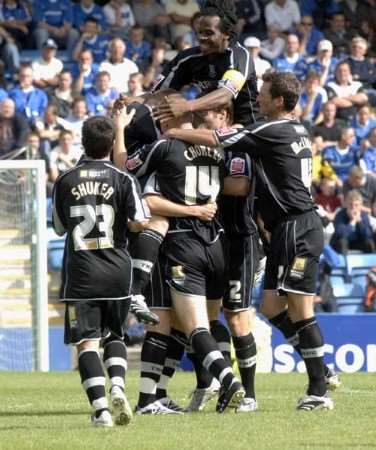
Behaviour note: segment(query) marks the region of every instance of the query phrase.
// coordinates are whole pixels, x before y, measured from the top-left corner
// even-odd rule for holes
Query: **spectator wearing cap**
[[[96,76],[99,70],[99,64],[94,63],[92,54],[91,50],[82,50],[79,55],[78,62],[73,65],[72,71],[72,75],[74,79],[74,91],[80,94],[85,95],[95,84]]]
[[[265,16],[266,24],[268,27],[272,25],[278,27],[281,31],[285,32],[290,31],[300,23],[301,17],[299,7],[297,2],[293,0],[273,0],[267,4],[265,8]]]
[[[244,41],[244,45],[248,50],[252,58],[254,63],[257,80],[257,85],[259,91],[263,83],[262,78],[263,74],[269,69],[271,68],[271,64],[264,59],[259,57],[261,44],[260,40],[256,37],[247,37]]]
[[[73,48],[78,37],[79,36],[78,31],[72,28],[73,18],[72,6],[69,0],[39,0],[34,3],[33,20],[36,24],[36,28],[34,32],[35,41],[38,49],[41,50],[44,42],[46,42],[50,37],[56,40],[59,46],[67,48],[69,55],[72,55]]]
[[[282,54],[285,46],[285,41],[280,35],[280,29],[272,25],[267,27],[267,39],[261,41],[261,47],[260,52],[261,56],[271,62]]]
[[[362,195],[358,192],[354,190],[348,192],[345,197],[344,206],[337,214],[334,221],[334,233],[330,241],[330,245],[339,253],[346,255],[349,250],[359,250],[366,253],[371,253],[375,252],[375,244],[373,240],[373,233],[369,214],[362,210],[363,204],[363,200]]]
[[[164,3],[166,8],[166,12],[171,20],[170,27],[172,42],[174,43],[178,37],[184,37],[185,34],[191,31],[191,19],[193,15],[199,11],[199,7],[196,0],[166,0]]]
[[[28,43],[28,39],[29,31],[28,27],[31,21],[31,17],[25,5],[17,0],[4,0],[3,4],[0,7],[1,26],[5,29],[20,47],[25,47]]]
[[[297,33],[300,39],[301,45],[300,50],[302,54],[308,56],[315,55],[317,52],[319,43],[324,37],[323,33],[314,26],[314,22],[312,16],[308,15],[304,15],[301,19],[300,23],[297,27]]]
[[[355,117],[351,124],[355,131],[357,145],[361,145],[362,141],[363,140],[367,139],[369,133],[372,129],[376,127],[376,117],[371,113],[371,109],[367,103],[359,108]]]
[[[102,7],[99,6],[94,3],[94,0],[81,0],[73,6],[73,25],[75,29],[82,31],[82,27],[88,18],[94,18],[100,26],[102,32],[106,32],[108,24]]]
[[[364,172],[371,175],[374,179],[376,185],[376,124],[374,129],[373,127],[369,132],[368,139],[363,140],[362,147],[364,151],[361,158],[360,162],[360,166]],[[374,196],[376,197],[376,186],[375,188]]]
[[[333,46],[333,54],[338,58],[343,58],[347,53],[348,42],[352,39],[353,35],[352,31],[351,31],[346,28],[345,17],[342,13],[338,12],[333,15],[330,20],[330,24],[328,29],[324,30],[324,34],[325,38],[331,42]]]
[[[320,75],[320,85],[324,86],[328,83],[334,80],[335,74],[335,69],[338,62],[337,58],[333,57],[333,46],[329,40],[324,39],[319,42],[317,52],[317,56],[311,61],[307,63],[307,71],[314,71]]]
[[[376,89],[373,87],[376,86],[376,64],[366,57],[368,47],[368,43],[364,38],[357,36],[352,39],[350,47],[350,56],[346,60],[349,64],[352,74],[353,80],[361,82],[365,92],[368,96],[370,104],[374,107],[376,106]]]
[[[296,76],[301,79],[305,75],[306,71],[306,63],[303,56],[300,52],[300,44],[298,36],[295,34],[291,33],[287,35],[286,40],[285,50],[282,55],[272,62],[274,68],[282,72],[290,71],[295,73]]]
[[[88,92],[85,96],[87,106],[89,115],[96,115],[105,116],[109,105],[117,99],[119,95],[116,89],[110,87],[110,73],[102,71],[98,73],[96,79],[96,86],[88,91]]]
[[[108,47],[108,38],[100,34],[100,26],[95,18],[89,17],[85,21],[82,27],[82,33],[74,48],[73,52],[73,56],[74,60],[78,61],[81,51],[87,49],[91,51],[94,59],[95,63],[99,64],[105,59]]]
[[[124,56],[125,55],[126,47],[125,42],[118,38],[114,38],[110,43],[109,48],[109,56],[107,60],[103,61],[100,65],[99,70],[107,72],[110,74],[110,86],[116,89],[119,93],[127,91],[127,86],[130,74],[139,72],[137,65],[132,61]]]
[[[110,37],[118,37],[122,39],[127,40],[131,27],[135,25],[135,21],[132,9],[130,5],[126,3],[122,0],[110,0],[103,8],[103,12],[106,18],[107,22],[109,26],[108,30]]]
[[[26,119],[20,114],[16,112],[15,104],[13,100],[8,98],[0,102],[0,156],[3,156],[15,150],[19,149],[25,145],[28,131],[29,131],[29,126]]]
[[[130,37],[127,43],[125,56],[129,59],[133,61],[138,67],[144,65],[151,55],[151,44],[144,39],[144,32],[143,28],[138,25],[134,25],[131,29],[130,33]]]
[[[62,71],[63,67],[63,63],[60,59],[56,58],[56,54],[58,46],[55,41],[50,37],[43,45],[41,52],[41,57],[37,60],[32,62],[32,67],[34,74],[34,81],[35,85],[43,89],[57,86],[58,82],[58,74]]]
[[[19,84],[14,87],[10,92],[9,95],[15,102],[17,112],[24,115],[27,119],[30,125],[34,125],[37,119],[43,117],[48,102],[46,93],[42,90],[34,86],[34,76],[32,66],[21,66],[19,73]]]
[[[331,101],[329,101],[323,105],[322,112],[322,121],[317,124],[313,129],[313,136],[317,138],[317,142],[320,150],[326,147],[338,145],[337,144],[340,139],[342,130],[345,127],[346,123],[336,118],[336,113],[337,109],[335,104]]]
[[[354,143],[355,134],[353,129],[349,127],[342,129],[340,139],[336,145],[327,147],[323,149],[323,160],[330,165],[338,178],[338,185],[342,186],[345,181],[348,177],[350,171],[354,165],[358,165],[360,156],[359,148]]]
[[[358,81],[353,81],[351,71],[348,62],[343,61],[338,63],[335,70],[335,80],[328,83],[326,89],[328,94],[328,98],[332,100],[337,106],[337,117],[342,119],[349,123],[355,118],[357,108],[367,103],[368,98],[363,89],[362,83]]]

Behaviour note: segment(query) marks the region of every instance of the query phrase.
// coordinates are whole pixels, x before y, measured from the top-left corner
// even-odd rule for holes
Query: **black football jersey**
[[[127,247],[127,221],[145,221],[150,215],[142,200],[138,181],[132,176],[118,169],[108,161],[83,159],[77,166],[61,175],[55,183],[53,197],[53,226],[58,235],[67,234],[65,278],[63,300],[106,299],[120,299],[129,295],[128,289],[130,273],[125,264],[129,258]]]
[[[226,234],[232,236],[248,236],[257,232],[257,228],[252,218],[252,202],[251,193],[246,196],[234,196],[222,194],[219,200],[220,221],[224,228]],[[248,154],[235,152],[227,152],[225,156],[225,176],[246,178],[251,182],[251,160]]]
[[[214,130],[215,135],[222,148],[233,151],[245,152],[252,157],[254,162],[253,167],[257,177],[256,190],[258,201],[258,208],[268,230],[272,230],[276,224],[290,216],[298,215],[314,209],[315,205],[310,194],[312,171],[312,160],[311,143],[307,130],[298,120],[280,119],[282,120],[259,122],[240,130],[236,129]]]
[[[204,204],[210,201],[215,202],[223,188],[224,170],[224,151],[214,148],[189,144],[179,140],[172,139],[170,140],[160,140],[151,145],[146,145],[134,154],[127,162],[127,168],[138,177],[143,177],[154,172],[160,193],[166,198],[174,203],[189,205]],[[193,230],[206,242],[212,242],[217,236],[221,228],[216,221],[206,222],[193,218],[170,218],[169,233],[185,230]]]
[[[178,90],[185,86],[193,83],[199,85],[201,89],[223,87],[229,90],[233,96],[234,100],[234,122],[245,125],[254,122],[258,111],[257,102],[257,80],[253,61],[247,49],[237,42],[222,53],[218,53],[211,55],[203,55],[199,46],[187,49],[180,52],[170,63],[159,77],[153,89],[172,88]]]
[[[158,126],[152,115],[152,110],[150,106],[146,104],[141,104],[135,102],[127,106],[127,110],[128,114],[132,109],[135,109],[135,114],[129,126],[124,130],[124,139],[127,150],[128,156],[131,156],[137,149],[146,144],[151,144],[160,138],[160,131]]]

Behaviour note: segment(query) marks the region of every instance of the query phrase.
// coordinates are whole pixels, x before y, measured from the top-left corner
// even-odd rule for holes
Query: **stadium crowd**
[[[84,119],[94,115],[110,115],[115,101],[121,93],[136,96],[148,91],[167,63],[177,52],[198,44],[194,31],[199,15],[200,0],[125,0],[95,1],[44,0],[34,1],[2,0],[0,8],[0,49],[3,62],[0,68],[0,159],[19,158],[44,159],[46,163],[47,194],[51,195],[53,183],[61,173],[75,165],[82,153],[81,130]],[[239,0],[235,2],[238,14],[237,30],[240,40],[252,55],[260,89],[263,73],[272,67],[280,71],[293,71],[304,86],[295,114],[306,126],[311,134],[314,154],[313,163],[313,195],[325,228],[326,239],[337,252],[346,254],[349,249],[375,253],[376,241],[376,6],[374,0],[347,1],[319,0]]]

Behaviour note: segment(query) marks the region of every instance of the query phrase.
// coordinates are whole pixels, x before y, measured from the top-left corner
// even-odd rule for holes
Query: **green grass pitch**
[[[376,449],[375,413],[376,395],[376,374],[342,374],[343,386],[333,394],[335,402],[335,411],[295,412],[296,399],[303,393],[306,380],[305,375],[293,374],[257,374],[257,384],[259,412],[246,414],[236,414],[232,411],[220,415],[214,412],[215,400],[209,403],[205,412],[178,416],[138,416],[126,427],[115,427],[111,429],[94,429],[89,422],[90,409],[80,385],[78,373],[4,373],[0,374],[0,449],[58,449],[154,450],[253,449],[291,450],[298,449]],[[188,403],[187,393],[193,388],[194,378],[192,374],[179,372],[174,378],[170,391],[173,398],[183,405]],[[127,394],[131,404],[135,405],[138,383],[138,372],[128,372],[127,377]]]

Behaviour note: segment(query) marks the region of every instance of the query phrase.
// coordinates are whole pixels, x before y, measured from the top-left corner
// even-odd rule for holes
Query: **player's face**
[[[228,35],[223,33],[220,29],[220,17],[216,16],[204,16],[199,19],[197,27],[197,34],[201,50],[203,54],[209,54],[223,52],[227,48],[229,39]]]
[[[264,82],[261,88],[258,96],[258,100],[260,108],[260,113],[265,116],[270,116],[273,111],[275,108],[274,104],[274,100],[272,99],[270,91],[271,83],[269,82]]]

